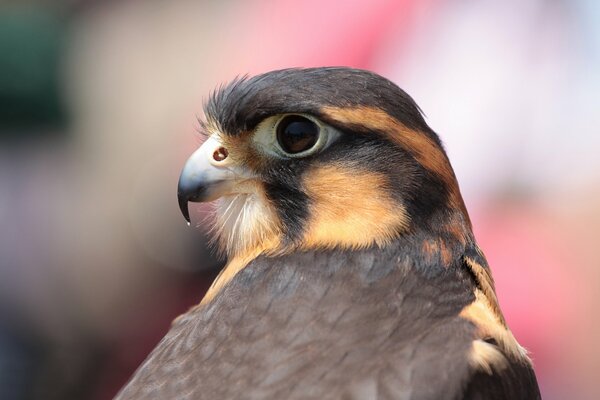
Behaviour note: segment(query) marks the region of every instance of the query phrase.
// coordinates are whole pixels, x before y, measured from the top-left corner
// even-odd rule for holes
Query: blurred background
[[[118,0],[3,1],[0,6],[0,399],[110,399],[168,329],[172,319],[199,301],[223,262],[213,258],[204,241],[203,207],[194,207],[193,228],[187,227],[177,208],[176,187],[180,167],[201,141],[196,133],[204,99],[212,88],[241,74],[255,74],[282,67],[344,65],[369,69],[388,77],[413,96],[444,141],[473,220],[476,235],[493,269],[502,306],[516,337],[532,353],[544,399],[600,399],[600,319],[600,239],[600,30],[600,3],[590,0],[469,1],[465,0],[281,1]]]

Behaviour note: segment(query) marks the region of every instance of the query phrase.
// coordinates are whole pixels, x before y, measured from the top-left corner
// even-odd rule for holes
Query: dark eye
[[[313,147],[317,142],[319,138],[319,127],[312,121],[304,117],[297,115],[291,115],[283,118],[277,126],[277,139],[279,144],[285,152],[292,154],[300,153]]]

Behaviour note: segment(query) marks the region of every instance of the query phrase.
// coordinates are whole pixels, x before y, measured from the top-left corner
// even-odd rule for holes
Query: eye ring
[[[277,142],[282,151],[289,155],[299,156],[308,152],[316,146],[320,142],[321,132],[321,127],[311,119],[302,115],[292,114],[288,114],[279,120],[275,128],[275,134]]]
[[[341,132],[334,128],[324,123],[317,118],[309,114],[299,113],[291,113],[287,114],[279,114],[268,117],[261,121],[254,130],[252,141],[257,151],[263,154],[280,159],[301,158],[307,157],[320,152],[327,148],[341,136]],[[316,143],[304,150],[297,153],[289,153],[285,149],[279,142],[277,136],[277,131],[280,125],[283,130],[282,122],[285,122],[286,118],[296,116],[310,121],[316,125],[318,129],[318,137]]]

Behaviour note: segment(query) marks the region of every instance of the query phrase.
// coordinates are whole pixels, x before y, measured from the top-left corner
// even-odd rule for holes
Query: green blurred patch
[[[8,7],[0,7],[0,137],[35,136],[45,135],[52,133],[63,132],[67,122],[67,118],[62,91],[61,74],[61,62],[67,31],[65,20],[60,13],[44,7],[14,6]]]

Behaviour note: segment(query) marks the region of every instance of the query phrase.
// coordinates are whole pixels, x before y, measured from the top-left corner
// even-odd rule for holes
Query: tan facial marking
[[[311,202],[306,230],[301,247],[306,248],[361,248],[372,244],[383,245],[407,228],[409,220],[404,207],[392,198],[389,193],[389,184],[384,176],[373,172],[349,170],[335,165],[319,165],[310,170],[302,182]]]
[[[321,110],[328,116],[344,124],[359,125],[385,133],[389,133],[389,138],[402,145],[402,147],[410,151],[425,168],[443,177],[448,177],[453,176],[449,163],[445,155],[434,141],[425,134],[408,129],[398,121],[380,109],[372,107],[338,108],[332,107],[326,107]]]
[[[425,168],[440,178],[446,185],[450,192],[450,200],[453,206],[461,209],[467,215],[466,209],[458,188],[454,173],[444,152],[430,137],[423,133],[408,128],[382,110],[374,107],[359,106],[346,108],[330,107],[325,107],[320,110],[327,117],[343,124],[361,126],[369,129],[387,134],[388,138],[406,150]]]

